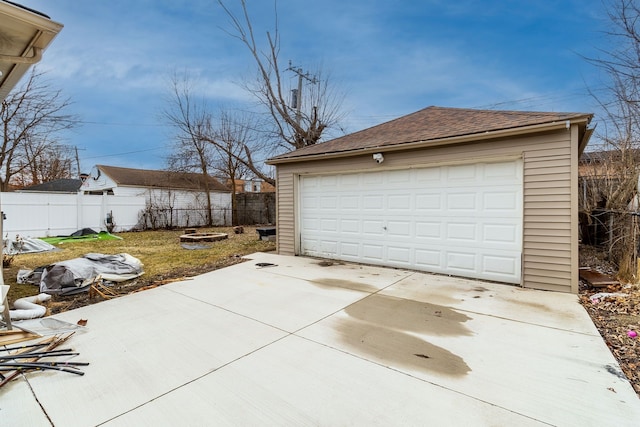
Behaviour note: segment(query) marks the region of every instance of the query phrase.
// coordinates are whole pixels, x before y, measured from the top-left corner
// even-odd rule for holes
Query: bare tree
[[[604,95],[592,94],[599,104],[603,113],[600,128],[597,133],[600,144],[600,152],[585,155],[592,167],[583,173],[582,180],[589,182],[589,190],[583,200],[585,210],[590,213],[595,208],[601,208],[606,215],[590,217],[591,221],[602,222],[605,217],[603,227],[608,229],[608,246],[611,258],[618,266],[618,275],[621,280],[631,281],[637,279],[637,216],[631,214],[629,207],[637,202],[638,180],[638,162],[640,158],[640,3],[634,0],[612,0],[606,4],[610,27],[606,34],[614,48],[602,51],[601,58],[587,58],[593,64],[604,71],[609,81]]]
[[[38,143],[34,142],[30,142],[22,146],[22,153],[16,162],[19,166],[12,178],[11,184],[19,186],[25,186],[39,184],[63,178],[72,178],[74,175],[75,163],[74,154],[69,146],[57,144],[48,144],[46,140]]]
[[[6,191],[10,182],[15,175],[29,169],[33,163],[34,158],[41,158],[48,149],[50,154],[59,154],[53,147],[59,144],[59,132],[75,127],[78,122],[76,117],[66,112],[71,103],[70,99],[63,96],[60,90],[54,89],[47,81],[43,80],[43,74],[33,68],[25,83],[13,92],[2,102],[0,110],[0,119],[2,123],[2,139],[0,143],[0,166],[3,172],[0,178],[0,190]],[[31,176],[38,176],[34,170]]]
[[[213,165],[220,175],[224,176],[230,183],[232,194],[232,221],[233,225],[238,225],[236,201],[236,181],[242,178],[246,175],[247,169],[246,165],[241,160],[244,150],[251,138],[252,120],[250,116],[246,114],[238,113],[234,114],[229,110],[222,109],[218,117],[216,129],[214,134],[207,138],[208,142],[213,146],[216,152],[216,157]]]
[[[169,156],[168,161],[171,169],[175,170],[197,172],[202,174],[207,204],[207,226],[213,225],[209,170],[213,157],[214,148],[208,141],[211,137],[212,132],[211,125],[211,115],[204,100],[195,98],[193,84],[187,74],[181,78],[175,73],[171,80],[171,97],[167,107],[162,113],[162,117],[174,128],[176,144],[173,153]]]
[[[221,0],[217,1],[229,18],[232,29],[226,32],[241,42],[249,51],[257,67],[257,76],[255,81],[245,83],[245,88],[252,93],[269,114],[270,124],[266,137],[273,141],[269,154],[274,154],[278,151],[297,149],[320,142],[323,134],[327,129],[336,126],[343,117],[341,110],[343,98],[329,82],[329,78],[318,73],[314,74],[288,64],[283,66],[280,60],[280,37],[276,10],[274,31],[266,33],[267,48],[263,50],[259,47],[245,0],[240,0],[241,12],[237,15]],[[253,156],[256,150],[245,144],[243,162],[254,174],[265,181],[275,185],[275,180],[263,173]],[[289,102],[289,92],[286,88],[284,74],[287,70],[294,73],[298,76],[297,103],[292,107]],[[309,83],[307,95],[301,98],[301,88],[303,83]]]

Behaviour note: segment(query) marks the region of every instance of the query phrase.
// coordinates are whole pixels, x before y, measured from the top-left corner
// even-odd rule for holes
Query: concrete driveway
[[[326,266],[314,259],[257,253],[246,262],[184,281],[60,314],[54,318],[74,324],[81,318],[89,321],[67,344],[81,353],[77,360],[90,362],[83,377],[62,373],[35,372],[0,389],[0,426],[202,426],[207,425],[350,426],[484,426],[547,425],[570,426],[640,426],[640,402],[575,295],[528,290],[505,285],[398,270],[346,264]],[[260,268],[257,263],[277,264]]]

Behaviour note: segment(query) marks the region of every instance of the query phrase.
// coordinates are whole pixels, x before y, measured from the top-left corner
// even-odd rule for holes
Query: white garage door
[[[405,268],[520,284],[521,274],[522,227],[522,160],[494,163],[482,163],[410,169],[300,177],[299,193],[301,254],[305,255]]]

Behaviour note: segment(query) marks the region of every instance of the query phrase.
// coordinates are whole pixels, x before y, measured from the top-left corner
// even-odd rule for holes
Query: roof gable
[[[558,123],[580,119],[588,123],[593,115],[586,113],[539,112],[482,110],[437,107],[432,106],[400,118],[322,143],[310,146],[275,157],[271,160],[275,163],[282,160],[334,153],[343,153],[371,149],[394,147],[412,143],[435,141],[451,138],[475,135],[485,135],[489,133],[529,127],[539,125]]]
[[[194,173],[138,169],[101,165],[97,165],[96,167],[115,182],[119,186],[145,187],[156,188],[167,188],[187,190],[203,190],[205,186],[205,180],[202,174]],[[213,177],[208,177],[209,190],[213,192],[230,192],[228,188]]]

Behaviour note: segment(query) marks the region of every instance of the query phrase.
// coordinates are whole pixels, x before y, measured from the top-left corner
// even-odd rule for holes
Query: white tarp
[[[60,249],[42,240],[33,238],[20,238],[15,240],[9,239],[4,239],[4,253],[8,255],[13,255],[23,253],[33,253],[59,250]]]
[[[45,267],[40,280],[40,292],[51,294],[70,294],[85,290],[83,282],[99,275],[111,281],[119,281],[130,280],[143,274],[143,265],[140,260],[126,253],[107,255],[95,253],[90,253],[83,257],[64,261]]]

